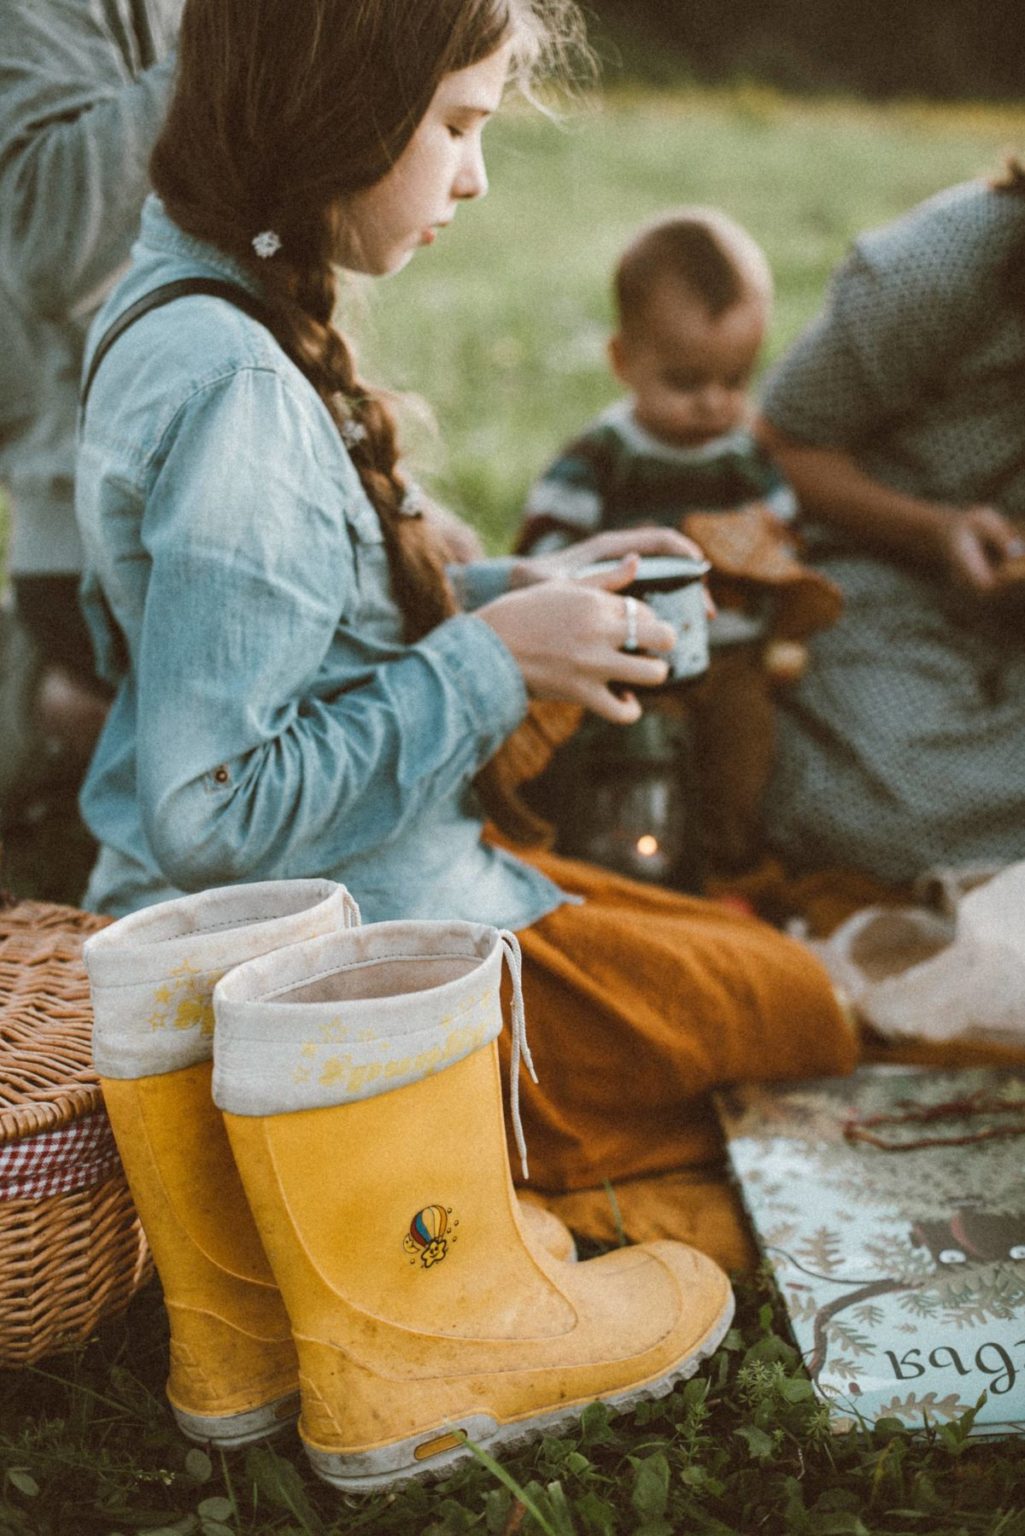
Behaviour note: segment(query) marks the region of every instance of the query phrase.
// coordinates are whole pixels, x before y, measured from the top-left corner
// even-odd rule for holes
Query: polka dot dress
[[[815,563],[845,592],[846,608],[837,625],[812,641],[812,664],[801,683],[782,697],[777,768],[768,795],[767,822],[772,845],[795,868],[853,865],[892,882],[910,879],[931,865],[1025,858],[1025,604],[1001,617],[949,592],[926,566],[877,558],[822,527],[808,533]],[[902,491],[953,504],[989,503],[1025,524],[1025,302],[1016,308],[1007,287],[1013,262],[1025,272],[1025,194],[993,191],[981,181],[944,192],[885,229],[863,236],[834,277],[826,307],[769,380],[763,407],[773,424],[798,440],[846,449],[868,473]]]

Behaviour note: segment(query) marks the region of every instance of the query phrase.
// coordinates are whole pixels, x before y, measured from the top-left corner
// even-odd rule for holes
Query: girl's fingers
[[[623,652],[618,653],[608,671],[603,673],[611,682],[644,688],[656,687],[665,682],[668,672],[668,663],[664,659]]]
[[[609,593],[608,601],[602,599],[602,611],[592,632],[594,636],[610,642],[617,651],[629,646],[636,651],[669,651],[676,645],[677,635],[673,626],[661,619],[649,605],[638,599],[619,596],[621,590],[632,582],[629,557],[614,570],[602,576],[583,578],[579,584]]]
[[[610,611],[608,636],[616,650],[625,650],[629,654],[648,651],[661,652],[671,651],[676,644],[677,636],[674,627],[658,617],[650,606],[636,599],[620,599],[617,595],[615,607]],[[632,618],[627,605],[632,604]]]
[[[614,558],[631,553],[642,555],[666,555],[703,560],[704,554],[695,542],[674,528],[658,525],[649,525],[622,530],[611,530],[595,536],[584,544],[590,559]]]
[[[642,604],[638,627],[638,649],[642,651],[668,652],[673,650],[677,642],[677,634],[673,626],[657,618],[652,611]]]
[[[613,592],[631,584],[635,580],[639,564],[639,556],[634,552],[629,552],[611,571],[578,577],[580,585]]]
[[[678,636],[672,626],[659,618],[647,603],[637,600],[637,649],[657,652],[673,650]],[[606,573],[579,578],[580,584],[617,594],[632,583],[636,574],[638,558],[635,554],[627,555],[613,570]],[[616,622],[622,625],[622,638],[617,643],[617,648],[622,648],[626,643],[629,632],[625,606],[618,621],[612,618],[614,636]],[[705,615],[708,620],[714,619],[717,609],[706,587],[704,594]]]
[[[641,717],[642,709],[636,695],[628,691],[618,695],[607,686],[596,683],[581,690],[579,701],[589,710],[612,723],[625,725],[633,723]]]
[[[652,526],[633,530],[634,543],[631,547],[644,554],[703,558],[701,552],[695,543],[677,530],[670,527]]]

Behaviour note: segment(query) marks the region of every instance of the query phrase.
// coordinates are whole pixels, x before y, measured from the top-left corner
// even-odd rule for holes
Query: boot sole
[[[224,1449],[233,1449],[266,1440],[293,1426],[298,1416],[300,1405],[299,1392],[295,1391],[247,1411],[231,1415],[200,1415],[187,1412],[172,1403],[171,1408],[178,1427],[185,1437],[197,1443]]]
[[[370,1491],[417,1479],[427,1480],[447,1473],[454,1464],[472,1458],[471,1444],[492,1451],[499,1448],[512,1451],[579,1421],[582,1413],[594,1400],[617,1412],[626,1412],[642,1402],[667,1396],[677,1384],[691,1377],[720,1344],[733,1321],[735,1302],[731,1292],[721,1315],[694,1351],[663,1375],[607,1397],[588,1398],[530,1418],[502,1423],[487,1414],[472,1414],[460,1420],[458,1425],[443,1425],[373,1451],[346,1454],[319,1450],[303,1442],[308,1461],[319,1477],[337,1489],[349,1492]]]

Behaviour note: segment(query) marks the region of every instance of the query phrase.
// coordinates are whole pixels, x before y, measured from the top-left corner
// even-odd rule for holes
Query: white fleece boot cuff
[[[326,879],[272,881],[216,888],[143,909],[112,924],[86,940],[83,952],[90,983],[94,1015],[93,1060],[99,1076],[130,1079],[178,1070],[211,1058],[214,1023],[211,995],[215,984],[229,968],[277,948],[359,924],[359,909],[345,887]]]
[[[215,990],[216,1030],[212,1097],[221,1108],[239,1115],[263,1115],[337,1105],[371,1097],[439,1072],[495,1039],[501,1031],[500,984],[503,955],[502,935],[492,927],[464,922],[403,921],[382,922],[326,937],[250,963],[225,976]]]

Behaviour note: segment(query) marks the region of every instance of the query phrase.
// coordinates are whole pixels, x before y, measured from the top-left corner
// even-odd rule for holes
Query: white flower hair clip
[[[403,493],[398,509],[400,515],[409,518],[418,518],[423,516],[424,506],[422,494],[416,486],[408,486]]]
[[[340,435],[343,442],[348,448],[354,448],[367,439],[367,429],[363,424],[352,418],[348,418],[341,424]]]
[[[272,257],[282,248],[282,241],[278,234],[273,230],[268,229],[257,234],[251,241],[252,246],[257,256],[261,259],[267,259]]]

